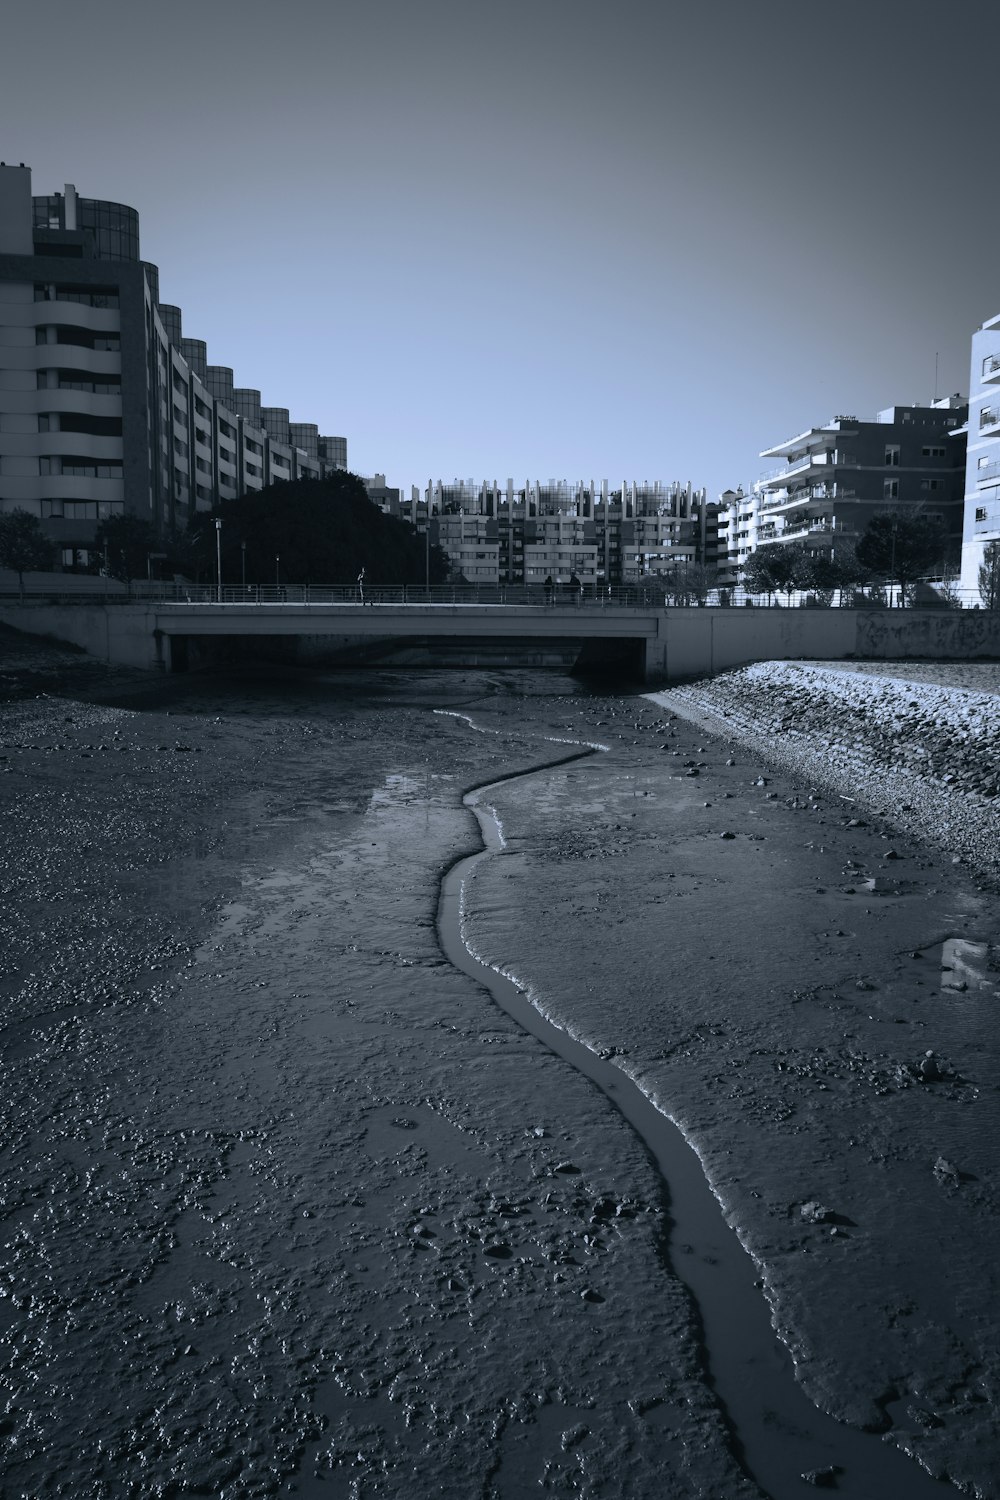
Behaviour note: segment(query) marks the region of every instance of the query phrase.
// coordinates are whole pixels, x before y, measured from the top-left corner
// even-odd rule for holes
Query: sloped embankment
[[[995,881],[1000,879],[1000,664],[899,664],[832,666],[770,661],[656,694],[656,700],[711,731],[742,743],[764,759],[825,785],[846,800],[865,803],[905,832],[925,838]]]

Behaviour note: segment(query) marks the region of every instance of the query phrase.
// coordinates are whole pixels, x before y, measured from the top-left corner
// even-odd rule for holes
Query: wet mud
[[[543,675],[438,673],[172,686],[166,699],[135,681],[87,688],[106,702],[74,700],[65,679],[1,708],[3,1222],[0,1374],[10,1495],[453,1496],[733,1497],[804,1492],[840,1459],[820,1446],[765,1476],[723,1391],[716,1350],[743,1347],[716,1293],[697,1290],[703,1210],[683,1229],[677,1160],[663,1168],[647,1137],[589,1078],[497,1005],[485,970],[464,967],[438,927],[441,881],[482,848],[481,830],[461,799],[473,786],[501,820],[507,848],[480,861],[467,889],[464,933],[477,954],[526,983],[532,1004],[681,1128],[695,1186],[707,1182],[724,1215],[710,1232],[739,1250],[778,1371],[839,1420],[887,1432],[866,1440],[920,1482],[935,1472],[988,1496],[997,1453],[992,1359],[995,1090],[981,1030],[994,996],[990,915],[956,873],[897,843],[890,894],[874,829],[843,831],[827,803],[791,786],[798,810],[691,740],[698,778],[646,741],[662,711]],[[608,743],[609,752],[552,768],[553,740]],[[854,898],[832,890],[849,857]],[[835,1479],[846,1487],[863,1466],[850,1456]],[[723,828],[706,821],[717,798],[728,810]]]

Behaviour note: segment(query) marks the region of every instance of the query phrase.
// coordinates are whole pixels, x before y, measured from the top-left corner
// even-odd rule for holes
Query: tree
[[[20,600],[24,601],[24,572],[41,571],[51,568],[55,555],[55,545],[45,536],[38,518],[22,508],[16,508],[8,513],[0,513],[0,566],[18,572]]]
[[[359,477],[340,471],[325,478],[281,482],[221,503],[194,519],[189,532],[202,570],[210,577],[214,575],[216,554],[216,518],[222,521],[220,537],[224,585],[242,579],[244,550],[247,583],[264,583],[276,577],[276,558],[280,558],[280,580],[289,584],[353,584],[364,567],[367,587],[424,583],[426,571],[432,584],[446,580],[450,568],[441,547],[430,544],[407,522],[384,514],[369,498]]]
[[[120,515],[110,516],[99,523],[95,535],[95,549],[104,552],[107,559],[107,569],[111,576],[127,584],[134,578],[147,573],[149,553],[161,549],[155,533],[150,523],[130,512]]]
[[[676,606],[687,606],[694,604],[703,605],[714,582],[714,576],[710,570],[700,563],[682,563],[673,565],[658,577],[657,581],[662,584],[665,596]]]
[[[977,582],[981,600],[984,608],[992,610],[1000,609],[1000,542],[992,541],[985,544],[982,561],[979,566]]]
[[[752,595],[767,594],[769,597],[781,587],[780,582],[776,579],[772,566],[772,549],[752,552],[740,566],[741,582],[744,589]]]
[[[906,588],[944,560],[948,550],[948,536],[939,517],[917,513],[885,512],[872,517],[856,548],[857,560],[881,578],[900,585],[901,601],[905,601]]]

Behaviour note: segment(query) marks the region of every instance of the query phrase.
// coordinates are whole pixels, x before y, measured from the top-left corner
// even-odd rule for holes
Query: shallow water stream
[[[503,857],[505,844],[501,823],[489,802],[489,785],[464,798],[479,822],[485,848],[453,866],[442,883],[438,923],[441,946],[451,963],[486,987],[501,1009],[591,1082],[633,1127],[656,1165],[669,1206],[670,1234],[663,1251],[665,1273],[679,1276],[693,1296],[703,1337],[703,1355],[736,1451],[747,1472],[772,1500],[792,1500],[803,1493],[804,1476],[855,1500],[882,1500],[891,1495],[923,1500],[956,1493],[950,1484],[934,1479],[885,1437],[845,1427],[816,1409],[796,1382],[792,1360],[775,1334],[755,1265],[725,1221],[696,1155],[677,1126],[650,1101],[614,1060],[603,1058],[545,1018],[530,1000],[530,987],[478,958],[468,938],[466,919],[475,902],[475,874],[483,861]],[[523,778],[509,777],[490,784],[495,787]]]

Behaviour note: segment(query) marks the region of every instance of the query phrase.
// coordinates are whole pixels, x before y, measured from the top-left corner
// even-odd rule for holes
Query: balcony
[[[762,516],[790,510],[821,502],[828,502],[833,499],[853,498],[855,492],[835,484],[821,484],[791,493],[779,492],[761,505],[760,512]]]
[[[763,530],[758,533],[758,544],[766,544],[771,541],[781,543],[819,536],[832,541],[857,536],[856,528],[841,525],[834,521],[825,520],[812,522],[787,528],[780,532],[770,530],[766,535]]]
[[[831,455],[825,452],[811,453],[792,459],[784,466],[774,470],[763,476],[760,481],[761,488],[769,488],[777,484],[784,486],[790,478],[800,474],[805,475],[808,470],[815,465],[825,465],[829,460]]]
[[[983,360],[982,371],[982,383],[1000,383],[1000,354],[990,354]]]
[[[976,480],[977,484],[995,484],[1000,477],[1000,458],[976,470]]]
[[[982,408],[979,419],[979,430],[981,434],[991,434],[1000,431],[1000,408]]]

